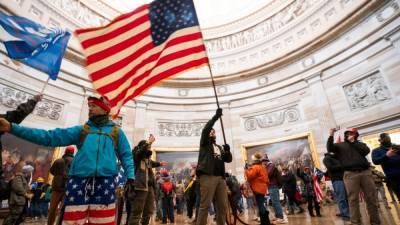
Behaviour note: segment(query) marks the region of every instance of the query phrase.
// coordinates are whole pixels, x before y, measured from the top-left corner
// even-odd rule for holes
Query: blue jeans
[[[335,196],[336,202],[337,202],[341,217],[345,217],[350,218],[348,201],[347,200],[347,196],[344,182],[341,180],[337,180],[339,181],[334,181],[332,182]]]
[[[165,223],[167,222],[167,218],[169,218],[169,221],[172,223],[174,223],[174,209],[173,198],[171,197],[167,197],[167,196],[162,198],[163,212],[163,216],[162,220],[164,224]]]
[[[184,203],[184,197],[182,196],[177,196],[176,199],[176,204],[177,212],[178,214],[182,214],[183,213]]]
[[[282,219],[284,218],[283,215],[282,207],[280,203],[279,188],[274,186],[269,188],[269,193],[273,208],[274,208],[275,213],[275,217],[278,218]]]
[[[253,197],[248,197],[250,198],[246,198],[247,208],[248,209],[250,209],[254,207]]]
[[[254,193],[255,197],[259,212],[261,225],[269,225],[270,223],[269,219],[268,212],[264,203],[265,203],[265,200],[264,195],[256,193]]]

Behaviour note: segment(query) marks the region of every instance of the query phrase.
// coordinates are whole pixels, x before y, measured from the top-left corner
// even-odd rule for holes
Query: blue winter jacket
[[[97,127],[93,122],[89,121],[90,130],[80,147],[80,138],[83,127],[82,125],[66,128],[57,128],[53,130],[45,130],[25,127],[12,123],[11,133],[16,136],[26,140],[40,145],[53,147],[74,145],[78,145],[78,150],[69,170],[69,176],[86,177],[105,177],[116,176],[118,173],[117,159],[116,152],[117,152],[125,173],[128,178],[134,179],[134,164],[130,146],[123,131],[120,129],[118,133],[118,149],[114,150],[114,142],[110,135],[98,134],[97,132],[107,133],[110,134],[112,129],[115,124],[111,121],[103,127]]]
[[[397,155],[396,155],[392,157],[387,157],[386,153],[387,149],[381,146],[377,148],[372,151],[372,159],[373,163],[377,165],[381,165],[385,174],[388,179],[400,179],[400,151],[397,151]]]

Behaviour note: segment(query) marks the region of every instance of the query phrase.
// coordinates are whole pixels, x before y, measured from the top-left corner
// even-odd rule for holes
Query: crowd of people
[[[49,171],[53,176],[51,185],[44,179],[40,177],[33,181],[32,176],[33,167],[22,162],[9,177],[9,205],[10,213],[2,224],[8,225],[21,224],[27,215],[34,218],[47,217],[47,224],[108,224],[121,223],[121,211],[126,210],[126,225],[148,225],[152,217],[164,224],[175,222],[175,215],[186,214],[185,223],[205,225],[210,214],[218,225],[225,224],[228,212],[239,217],[247,210],[261,224],[287,224],[291,215],[304,213],[303,204],[307,204],[308,214],[312,217],[323,217],[323,205],[336,202],[339,211],[337,216],[354,224],[361,224],[360,205],[360,192],[366,202],[371,225],[381,224],[380,220],[378,195],[386,202],[383,186],[384,182],[398,199],[400,190],[400,147],[392,143],[389,135],[384,133],[380,135],[380,147],[372,151],[372,160],[374,164],[382,166],[384,174],[372,168],[366,157],[371,152],[367,145],[358,140],[359,135],[356,129],[351,129],[345,132],[344,142],[334,143],[333,137],[336,130],[331,128],[327,144],[327,150],[323,162],[327,169],[326,174],[311,164],[300,161],[287,162],[270,160],[267,154],[258,152],[252,155],[251,161],[245,163],[243,182],[240,183],[236,176],[225,171],[225,164],[233,161],[229,144],[220,145],[216,144],[216,133],[213,127],[215,123],[222,115],[222,109],[218,109],[202,130],[198,161],[188,177],[175,176],[174,172],[164,169],[168,162],[152,160],[151,146],[156,138],[152,135],[146,140],[142,140],[131,150],[124,132],[109,119],[110,107],[104,98],[88,97],[89,119],[84,125],[50,130],[35,129],[17,125],[32,111],[40,96],[21,105],[15,110],[0,116],[0,132],[8,132],[18,137],[43,146],[67,146],[64,155],[53,163]],[[119,186],[115,180],[119,175],[122,170],[124,178]],[[4,188],[5,177],[2,175],[0,186]],[[332,183],[333,190],[329,189],[328,180]]]

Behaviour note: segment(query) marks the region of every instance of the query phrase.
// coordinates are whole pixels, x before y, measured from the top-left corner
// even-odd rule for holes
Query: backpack
[[[78,144],[78,149],[82,146],[85,139],[88,134],[94,134],[105,135],[109,137],[113,140],[114,146],[114,150],[116,154],[118,160],[120,161],[118,151],[117,153],[118,145],[119,127],[116,125],[113,126],[110,133],[98,132],[89,132],[90,130],[90,126],[87,122],[83,127],[82,131],[80,135],[79,146]]]
[[[173,185],[171,181],[166,181],[164,182],[163,182],[161,186],[161,190],[167,195],[171,194],[173,190]]]
[[[10,196],[11,192],[11,185],[12,181],[6,181],[4,177],[1,177],[0,180],[0,200],[8,200]]]

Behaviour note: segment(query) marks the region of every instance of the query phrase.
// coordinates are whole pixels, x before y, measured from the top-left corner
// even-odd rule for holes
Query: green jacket
[[[28,183],[26,179],[22,173],[17,173],[14,178],[10,181],[11,183],[11,191],[10,195],[9,204],[10,206],[15,205],[20,206],[24,206],[25,204],[26,199],[25,194],[28,192],[29,188]]]

